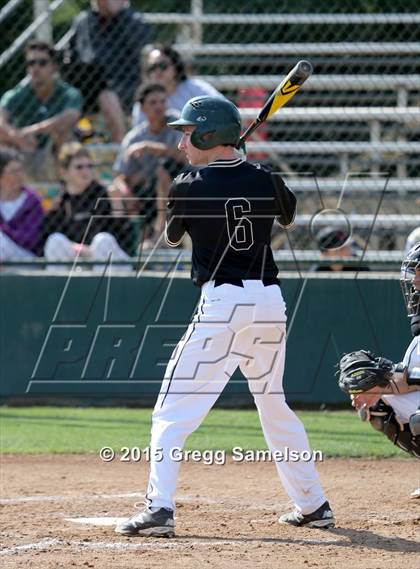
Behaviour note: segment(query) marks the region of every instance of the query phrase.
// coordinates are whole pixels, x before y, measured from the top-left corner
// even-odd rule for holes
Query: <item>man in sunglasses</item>
[[[25,47],[25,62],[30,81],[26,84],[20,84],[3,95],[0,102],[0,142],[17,147],[24,153],[26,170],[31,178],[38,181],[56,181],[55,152],[65,141],[71,138],[73,128],[79,117],[82,105],[82,97],[78,90],[58,78],[54,47],[45,42],[33,40]]]

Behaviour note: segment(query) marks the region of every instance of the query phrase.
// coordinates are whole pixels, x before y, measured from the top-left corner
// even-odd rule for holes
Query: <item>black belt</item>
[[[216,278],[214,281],[214,286],[215,288],[224,284],[230,284],[235,286],[244,287],[242,279],[234,279]],[[280,285],[280,280],[276,278],[270,277],[260,279],[250,279],[253,280],[261,280],[264,286],[276,285]]]

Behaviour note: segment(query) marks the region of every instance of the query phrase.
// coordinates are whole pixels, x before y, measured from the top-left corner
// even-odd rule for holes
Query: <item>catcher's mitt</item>
[[[381,357],[377,357],[369,351],[360,350],[343,355],[339,363],[339,386],[346,394],[355,394],[364,392],[375,387],[384,387],[389,386],[392,380],[395,367],[392,361]]]

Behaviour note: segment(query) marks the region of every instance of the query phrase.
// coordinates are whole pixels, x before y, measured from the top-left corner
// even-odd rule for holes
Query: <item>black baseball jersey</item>
[[[192,277],[195,285],[214,279],[254,279],[275,278],[278,273],[270,245],[273,222],[275,217],[284,228],[293,223],[296,209],[296,199],[279,175],[273,173],[266,167],[237,158],[230,160],[218,160],[197,171],[179,175],[174,181],[169,194],[166,233],[166,239],[169,245],[176,246],[180,243],[186,231],[192,239]]]

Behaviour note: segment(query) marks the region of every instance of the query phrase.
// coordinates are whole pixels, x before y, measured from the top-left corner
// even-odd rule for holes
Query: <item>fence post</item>
[[[398,108],[406,108],[408,105],[408,90],[403,87],[399,87],[397,95],[397,104]],[[407,176],[407,172],[406,159],[405,154],[398,158],[397,171],[397,177],[401,178],[405,178]],[[397,137],[397,142],[406,142],[406,138],[403,134]],[[403,126],[398,125],[400,129],[405,127]]]
[[[47,20],[37,29],[36,34],[37,39],[43,41],[52,43],[52,33],[51,16],[49,16]],[[33,5],[34,20],[42,14],[48,11],[49,5],[49,0],[34,0]]]
[[[192,40],[194,44],[198,45],[202,44],[202,25],[201,18],[203,14],[203,0],[191,0],[191,14],[194,18],[192,25]]]
[[[370,140],[374,145],[381,142],[381,125],[379,120],[371,120],[370,123]],[[380,170],[381,158],[380,154],[377,150],[373,150],[371,156],[371,167],[370,165],[371,174],[375,174]]]
[[[349,156],[347,153],[343,153],[341,157],[339,162],[340,166],[340,176],[346,178],[349,172]]]

